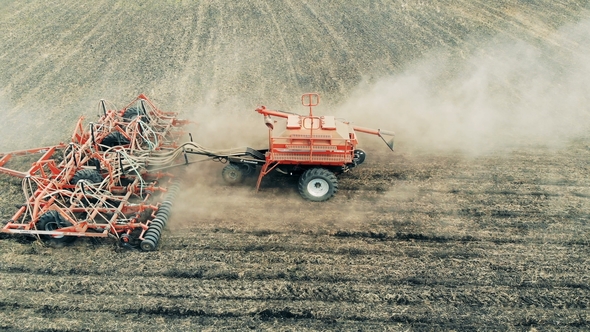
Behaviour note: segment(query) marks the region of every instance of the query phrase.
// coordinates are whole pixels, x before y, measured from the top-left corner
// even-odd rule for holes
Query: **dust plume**
[[[270,104],[264,102],[254,103],[238,96],[220,101],[215,91],[210,91],[202,102],[194,106],[182,107],[181,116],[188,116],[195,124],[191,128],[194,140],[204,146],[215,150],[248,147],[263,149],[268,147],[268,130],[264,122],[263,116],[254,110],[264,104],[267,108],[301,112],[305,109],[295,103],[300,99],[300,95],[293,95],[290,105],[281,105],[277,102]]]
[[[441,55],[434,53],[410,66],[402,73],[382,79],[371,85],[367,84],[358,87],[347,101],[341,105],[339,112],[350,120],[361,117],[364,122],[359,124],[395,130],[397,135],[398,148],[402,145],[404,149],[415,148],[428,151],[460,151],[476,154],[531,145],[556,147],[570,139],[586,134],[590,126],[590,110],[588,104],[590,89],[590,54],[588,50],[590,31],[590,19],[575,25],[566,26],[546,39],[550,42],[535,43],[512,39],[507,36],[498,36],[476,48],[467,56]]]

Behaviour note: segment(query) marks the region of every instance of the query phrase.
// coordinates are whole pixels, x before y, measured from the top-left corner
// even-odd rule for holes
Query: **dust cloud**
[[[194,123],[189,129],[193,135],[193,139],[198,143],[213,150],[222,150],[249,146],[255,148],[262,148],[266,145],[268,134],[267,128],[264,124],[262,116],[255,111],[257,105],[248,103],[236,96],[232,99],[228,99],[222,102],[216,102],[214,97],[208,98],[200,104],[189,107],[185,107],[186,111],[181,112],[181,116],[187,116]]]
[[[588,103],[590,92],[590,54],[589,50],[590,20],[564,27],[553,35],[545,38],[550,42],[535,43],[512,39],[507,36],[498,36],[473,50],[469,55],[445,56],[433,53],[408,67],[403,73],[384,78],[371,85],[363,84],[352,93],[350,98],[339,107],[338,112],[350,120],[362,118],[363,123],[354,121],[360,125],[367,125],[396,131],[397,149],[416,149],[422,151],[459,151],[475,155],[507,149],[515,149],[530,145],[557,147],[574,138],[587,133],[590,126],[590,109]]]
[[[589,45],[590,20],[579,24],[565,27],[539,45],[501,35],[478,45],[469,53],[453,55],[446,52],[434,52],[410,65],[401,73],[358,86],[344,103],[333,108],[328,104],[319,105],[317,114],[332,114],[343,117],[358,125],[396,131],[397,151],[458,152],[475,155],[539,145],[556,148],[579,136],[585,135],[590,125],[590,110],[588,106],[590,87],[590,55],[580,45]],[[348,208],[327,218],[318,207],[298,199],[295,184],[280,188],[280,197],[294,195],[288,206],[282,205],[251,208],[261,201],[269,201],[278,189],[266,186],[260,193],[255,194],[253,180],[238,187],[223,185],[220,174],[222,166],[208,161],[188,171],[184,198],[177,200],[173,230],[193,225],[197,219],[200,227],[215,227],[282,230],[298,227],[320,232],[331,227],[356,227],[356,220],[363,220],[363,208],[347,201]],[[257,106],[236,98],[219,103],[213,92],[211,96],[188,113],[199,123],[194,135],[195,141],[208,147],[219,149],[242,146],[265,147],[267,134],[261,116],[253,110]],[[416,195],[416,187],[398,188],[393,192],[395,200],[408,200]],[[289,105],[266,105],[271,108],[281,108],[303,114],[307,111],[297,103],[299,96],[295,96]],[[375,146],[375,151],[387,151],[380,140],[362,137],[362,148]],[[238,213],[243,217],[230,225],[225,222],[228,211]],[[341,203],[338,196],[321,206]],[[259,218],[263,210],[265,219]]]
[[[224,183],[220,175],[223,166],[213,162],[207,162],[194,167],[187,168],[182,185],[182,195],[176,198],[174,204],[174,212],[167,226],[171,232],[182,232],[197,227],[201,229],[217,229],[249,231],[294,232],[310,232],[316,234],[324,234],[340,228],[363,229],[366,225],[364,204],[370,199],[370,193],[361,198],[351,199],[338,195],[329,201],[319,204],[301,199],[294,179],[282,175],[280,180],[269,175],[260,191],[255,191],[256,177],[250,178],[238,186],[231,186]]]

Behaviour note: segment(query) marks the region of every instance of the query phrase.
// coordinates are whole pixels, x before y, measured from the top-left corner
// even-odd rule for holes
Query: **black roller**
[[[149,229],[145,232],[144,237],[146,239],[151,238],[155,239],[156,244],[160,237],[160,234],[154,229]]]
[[[143,240],[140,245],[141,249],[145,251],[151,251],[155,250],[156,246],[156,242],[146,239],[147,240]]]
[[[162,230],[164,225],[159,223],[155,224],[157,223],[151,223],[149,227],[148,231],[152,229],[156,229],[156,230],[160,231]]]
[[[170,214],[171,210],[171,208],[163,207],[164,208],[160,208],[156,213],[156,216],[165,214],[168,215]]]
[[[163,225],[161,226],[165,225],[165,220],[162,219],[158,217],[157,217],[151,221],[150,226],[151,228],[151,225]]]
[[[152,225],[151,224],[150,229],[152,229],[160,233],[161,235],[162,233],[162,229],[164,229],[164,225],[163,225],[157,224],[159,225]]]
[[[162,232],[162,228],[154,227],[150,227],[150,229],[146,232],[146,236],[149,235],[158,235],[156,236],[160,237]]]
[[[156,214],[157,217],[161,217],[160,218],[165,220],[168,219],[171,212],[169,208],[163,208],[159,210],[158,211]]]
[[[161,205],[158,209],[158,211],[156,213],[166,210],[166,211],[170,211],[172,208],[172,206],[168,205]]]
[[[157,236],[154,234],[149,234],[145,236],[144,235],[145,240],[150,240],[156,244],[157,244],[159,240],[159,236]]]
[[[151,229],[146,232],[144,236],[145,239],[152,239],[156,243],[158,242],[160,238],[160,234],[156,231],[153,229]]]
[[[160,214],[156,214],[156,218],[163,224],[166,225],[169,218],[169,213],[158,213]]]
[[[168,201],[163,201],[165,202],[162,202],[160,206],[163,207],[172,207],[172,202]]]
[[[169,217],[169,213],[159,213],[158,215],[157,213],[157,218],[159,218],[165,226],[166,223],[167,224]]]
[[[149,227],[152,228],[158,229],[162,232],[165,227],[166,226],[165,223],[155,223],[157,224],[153,224]]]
[[[150,224],[149,228],[156,227],[163,228],[163,227],[165,224],[163,220],[159,219],[154,219]]]
[[[160,205],[160,206],[158,210],[159,211],[163,209],[165,209],[170,210],[172,207],[172,205],[168,204],[164,205]]]
[[[159,240],[161,236],[161,232],[158,230],[152,228],[147,231],[145,236],[144,236],[146,239],[152,237],[159,241]]]
[[[157,234],[159,236],[161,232],[161,228],[157,227],[152,227],[150,226],[148,230],[145,232],[146,236],[152,234]]]
[[[150,251],[155,250],[160,239],[163,231],[171,214],[173,202],[174,199],[180,190],[180,184],[177,182],[171,184],[167,192],[156,213],[156,217],[151,221],[147,230],[144,235],[144,239],[140,245],[141,249],[145,251]]]

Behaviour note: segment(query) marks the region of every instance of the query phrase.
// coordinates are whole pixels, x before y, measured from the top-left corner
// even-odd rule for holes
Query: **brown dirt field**
[[[295,179],[274,174],[265,179],[261,192],[255,193],[253,180],[234,188],[221,183],[220,165],[212,162],[184,169],[182,196],[175,203],[174,212],[156,252],[123,251],[107,240],[81,240],[60,249],[29,239],[0,235],[0,331],[179,331],[260,330],[286,331],[467,330],[586,331],[590,325],[590,174],[589,57],[589,5],[587,1],[470,1],[466,0],[318,2],[294,1],[122,1],[114,0],[45,2],[0,0],[0,150],[22,149],[66,140],[79,115],[94,116],[96,102],[104,97],[121,105],[143,91],[165,110],[178,111],[201,124],[194,131],[196,140],[214,148],[265,143],[263,121],[251,112],[258,103],[299,112],[299,93],[318,90],[324,98],[319,113],[336,113],[360,124],[397,131],[397,151],[391,155],[376,137],[362,137],[362,146],[368,153],[367,163],[340,177],[340,190],[332,200],[318,204],[300,199]],[[0,174],[0,218],[9,219],[22,199],[20,181]],[[28,159],[9,165],[16,168],[27,167]]]
[[[291,179],[269,179],[261,193],[255,194],[251,185],[231,187],[214,183],[221,179],[208,169],[190,170],[194,183],[188,183],[156,253],[122,252],[105,242],[80,241],[71,247],[51,248],[12,239],[0,240],[0,288],[0,320],[3,329],[53,331],[104,330],[183,330],[256,329],[285,330],[426,330],[443,329],[472,330],[525,329],[586,330],[589,324],[590,286],[590,228],[588,224],[589,188],[586,178],[590,139],[575,141],[563,150],[524,150],[504,155],[467,158],[455,155],[411,155],[400,153],[392,162],[389,155],[381,155],[341,179],[341,190],[334,199],[320,205],[300,200]]]

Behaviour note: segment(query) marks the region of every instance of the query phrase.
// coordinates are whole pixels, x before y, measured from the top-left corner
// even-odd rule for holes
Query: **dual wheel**
[[[50,210],[40,216],[35,225],[36,229],[42,231],[58,231],[63,228],[72,226],[71,222],[66,219],[56,210]],[[103,179],[99,172],[94,169],[81,169],[75,173],[71,181],[72,184],[76,184],[81,181],[85,181],[93,184],[102,182]],[[76,237],[63,235],[41,235],[41,238],[46,241],[56,244],[65,244],[70,243],[76,240]]]
[[[117,146],[129,145],[130,143],[129,139],[119,131],[113,131],[104,137],[100,144],[103,146],[103,150]],[[142,109],[136,107],[132,107],[125,110],[123,117],[125,120],[130,121],[138,117],[143,121],[147,120],[147,116]]]
[[[320,202],[330,199],[338,191],[338,182],[334,173],[324,168],[312,168],[307,170],[300,176],[298,184],[298,189],[301,196],[306,199],[311,201]],[[254,172],[254,167],[246,164],[241,164],[229,163],[222,169],[222,176],[225,182],[231,185],[234,185],[243,182],[245,178]]]
[[[229,163],[222,169],[222,176],[225,182],[231,185],[242,183],[245,179],[247,177],[253,174],[256,166],[245,164]]]
[[[60,229],[66,227],[72,226],[72,224],[64,218],[55,210],[51,210],[44,213],[38,220],[35,226],[36,226],[37,230],[44,231],[55,231]],[[66,244],[75,241],[76,237],[63,235],[56,236],[48,235],[41,235],[41,238],[46,241],[50,242],[54,244]]]

